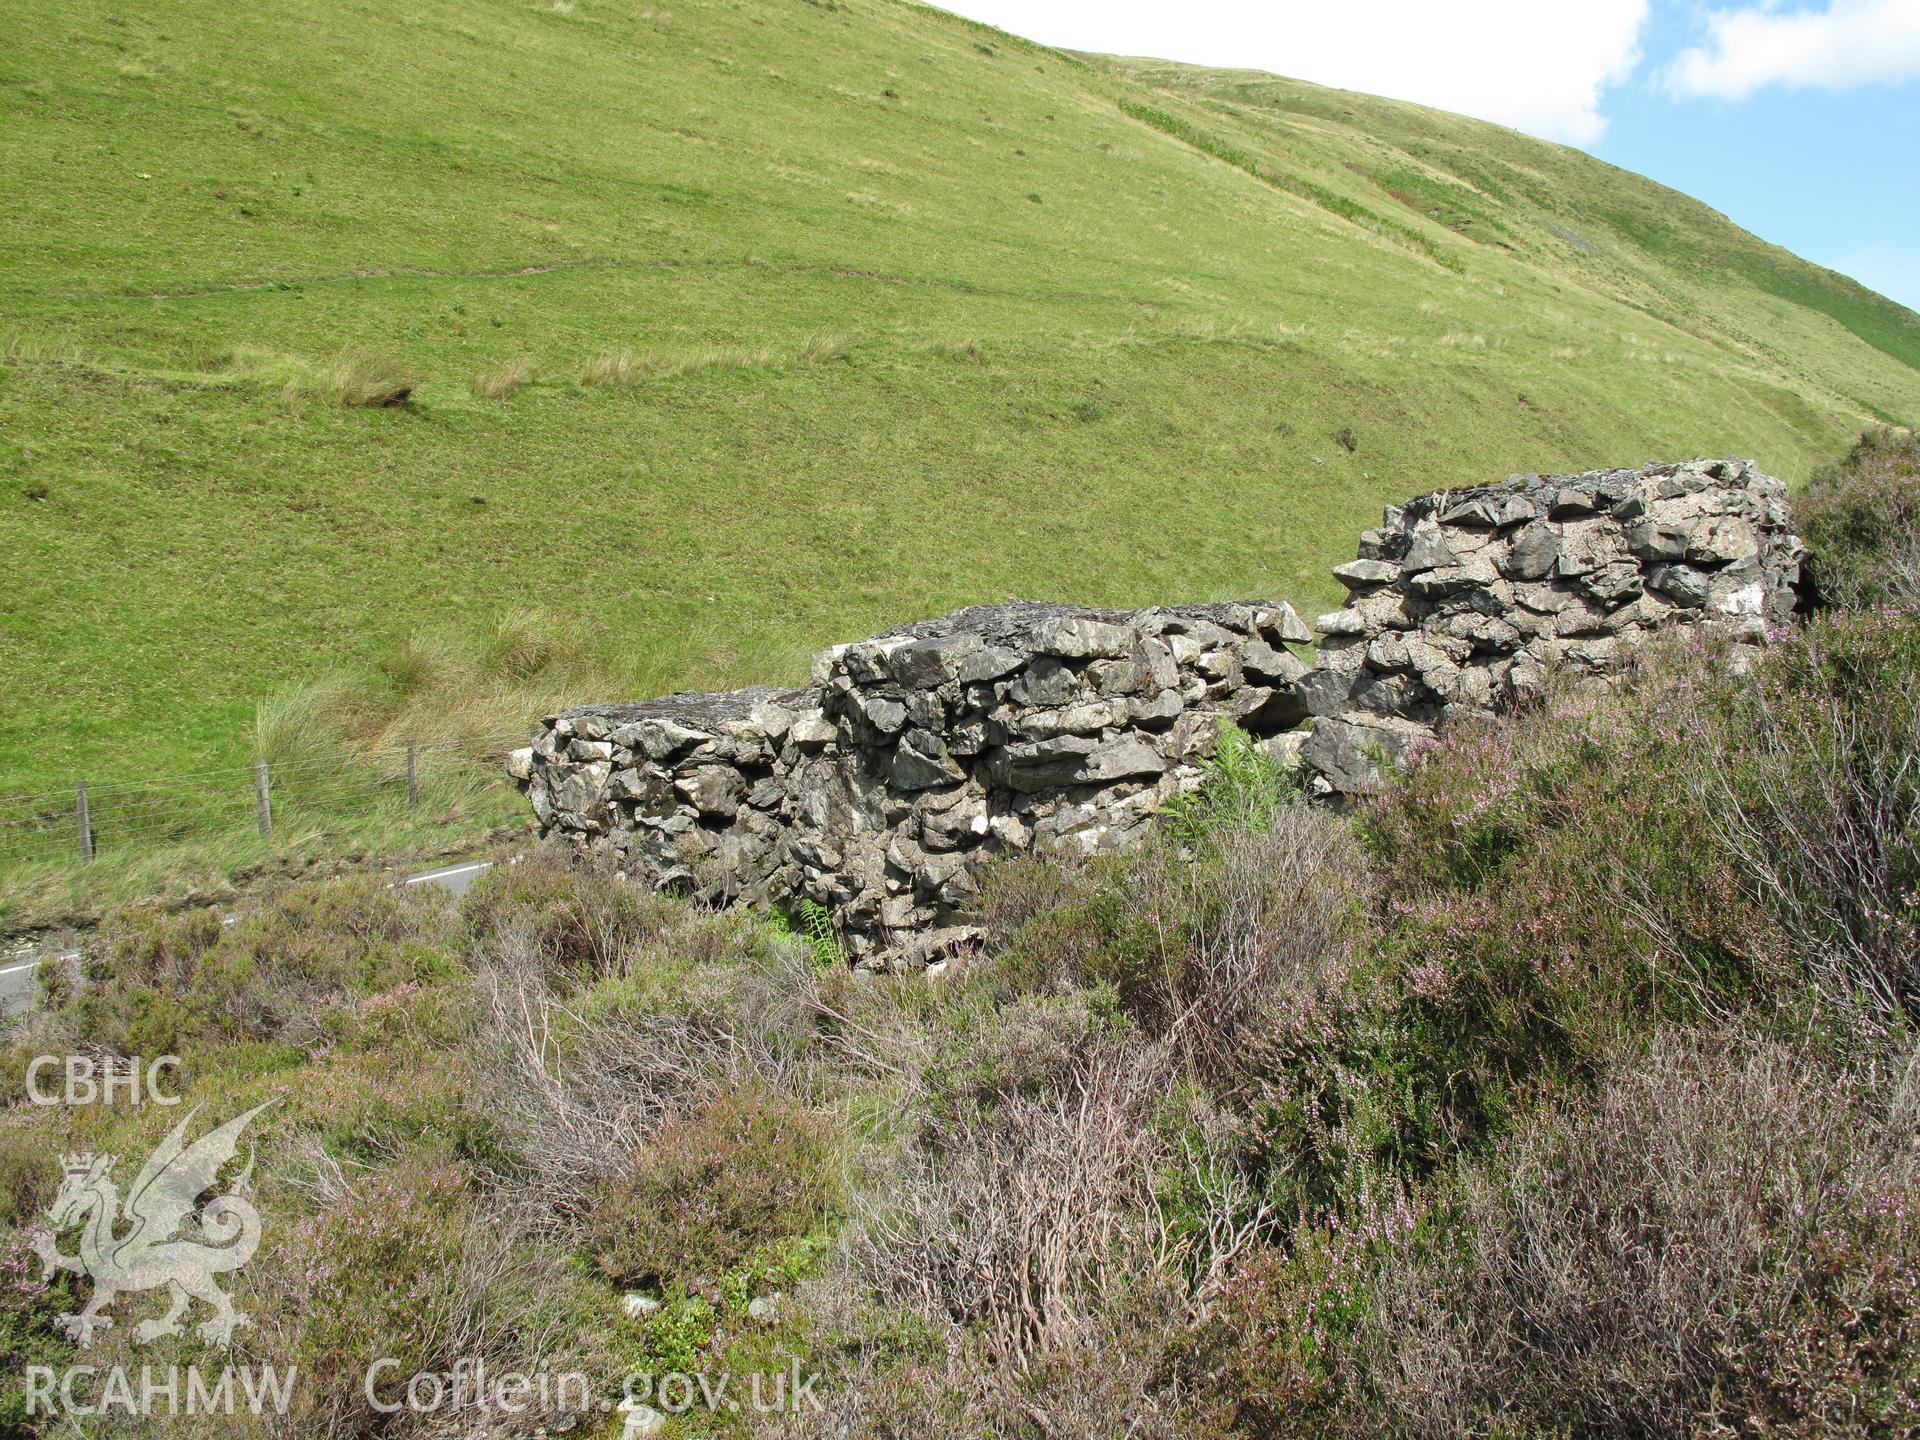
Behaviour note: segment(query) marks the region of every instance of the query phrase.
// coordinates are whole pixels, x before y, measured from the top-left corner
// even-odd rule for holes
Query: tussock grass
[[[350,347],[339,352],[332,359],[312,367],[300,366],[284,381],[283,393],[290,402],[314,395],[342,406],[357,408],[389,408],[407,404],[417,383],[396,359],[374,352]]]
[[[543,672],[578,666],[582,654],[565,629],[551,613],[535,608],[521,608],[497,614],[485,628],[479,660],[481,670],[514,681],[531,681]]]
[[[485,369],[473,377],[472,389],[479,398],[496,402],[508,399],[535,378],[535,368],[531,360],[522,355]]]
[[[848,337],[842,334],[823,332],[810,336],[801,352],[800,359],[802,363],[819,364],[843,361],[849,358],[851,351],[851,343]]]
[[[0,352],[0,362],[12,365],[38,365],[55,366],[85,363],[87,357],[74,339],[41,333],[15,333],[8,336]]]
[[[317,762],[344,762],[349,754],[349,742],[356,718],[364,707],[363,693],[349,682],[333,678],[290,689],[262,698],[255,707],[251,736],[256,754],[271,766],[307,765]]]
[[[610,668],[570,642],[571,626],[538,609],[514,609],[497,614],[474,633],[416,633],[394,643],[372,667],[284,688],[257,707],[255,745],[270,759],[329,759],[402,754],[409,742],[432,755],[435,768],[462,768],[470,755],[522,740],[542,713],[582,693],[609,693],[616,682]],[[484,765],[477,778],[491,784],[497,777]]]
[[[645,363],[626,350],[614,354],[594,357],[587,362],[581,377],[581,385],[588,387],[603,387],[636,384],[647,378],[650,372]]]
[[[442,638],[414,633],[396,640],[375,660],[375,668],[399,696],[411,696],[434,688],[443,682],[459,663],[456,651]]]
[[[639,354],[624,350],[588,359],[581,373],[581,384],[587,388],[635,386],[652,381],[726,370],[765,370],[844,361],[851,356],[851,340],[840,333],[822,332],[809,336],[794,355],[784,357],[773,347],[741,348],[710,346],[678,352]]]

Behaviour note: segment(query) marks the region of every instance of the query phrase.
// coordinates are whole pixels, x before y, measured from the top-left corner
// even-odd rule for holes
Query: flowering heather
[[[1842,461],[1817,471],[1796,503],[1796,514],[1812,553],[1810,570],[1822,603],[1851,608],[1888,604],[1908,609],[1920,601],[1920,431],[1887,427],[1866,432]]]

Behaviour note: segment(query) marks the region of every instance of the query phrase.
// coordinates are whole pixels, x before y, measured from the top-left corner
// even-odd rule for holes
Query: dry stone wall
[[[1292,729],[1308,712],[1296,689],[1310,668],[1291,648],[1314,637],[1289,604],[1220,604],[1123,612],[1019,601],[971,608],[818,655],[811,687],[679,696],[631,705],[583,707],[553,717],[513,765],[542,828],[589,852],[609,853],[644,881],[713,901],[806,899],[827,907],[855,959],[911,964],[965,940],[981,861],[1061,842],[1092,852],[1132,842],[1169,797],[1198,783],[1224,718],[1264,737]]]
[[[968,939],[982,861],[1059,844],[1094,851],[1131,844],[1170,797],[1199,783],[1224,719],[1303,759],[1317,794],[1347,796],[1378,785],[1379,769],[1464,714],[1499,709],[1536,692],[1552,666],[1606,676],[1638,637],[1670,623],[1713,623],[1755,642],[1792,615],[1803,553],[1780,484],[1741,461],[1699,461],[1565,477],[1517,476],[1500,485],[1425,495],[1389,510],[1337,576],[1351,593],[1346,607],[1320,618],[1317,664],[1294,651],[1316,637],[1287,603],[1274,601],[1113,611],[1031,602],[975,607],[821,653],[807,688],[744,690],[566,710],[510,761],[544,833],[613,859],[642,882],[715,901],[814,902],[827,908],[856,963],[914,966]]]
[[[1711,623],[1753,643],[1792,617],[1805,549],[1793,531],[1784,486],[1743,460],[1660,464],[1567,477],[1517,476],[1500,485],[1429,494],[1387,510],[1380,527],[1363,535],[1358,558],[1332,572],[1350,592],[1347,607],[1317,619],[1320,641],[1316,670],[1298,688],[1316,723],[1302,754],[1325,788],[1351,794],[1377,786],[1379,760],[1395,761],[1462,713],[1501,709],[1538,692],[1550,666],[1604,677],[1618,665],[1624,650],[1649,632],[1671,624]]]

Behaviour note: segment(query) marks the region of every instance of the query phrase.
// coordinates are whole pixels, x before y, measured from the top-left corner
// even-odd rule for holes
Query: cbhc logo
[[[37,1106],[111,1104],[119,1097],[135,1105],[147,1103],[168,1107],[180,1103],[181,1095],[161,1089],[161,1074],[179,1069],[179,1056],[163,1055],[143,1065],[139,1058],[39,1055],[29,1065],[26,1073],[28,1098]],[[57,1090],[43,1089],[42,1078],[56,1068],[62,1071],[63,1087]]]

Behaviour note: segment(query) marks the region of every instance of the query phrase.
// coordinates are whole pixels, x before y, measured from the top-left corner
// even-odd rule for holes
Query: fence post
[[[259,830],[262,837],[270,837],[272,830],[272,818],[268,764],[263,757],[256,760],[255,776],[256,801]]]
[[[407,745],[407,769],[408,803],[410,809],[417,808],[419,796],[417,768],[417,747],[415,742],[409,741]]]
[[[91,864],[94,859],[94,841],[91,829],[88,787],[86,782],[80,782],[76,789],[76,812],[81,860],[83,864]]]

